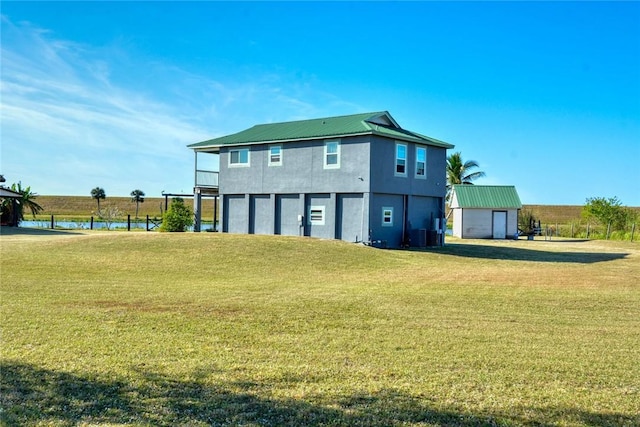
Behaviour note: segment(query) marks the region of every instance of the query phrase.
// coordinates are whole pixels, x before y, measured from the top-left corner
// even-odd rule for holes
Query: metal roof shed
[[[486,238],[501,239],[510,238],[516,235],[518,228],[518,210],[522,208],[520,199],[514,186],[461,185],[453,185],[450,206],[453,211],[453,235],[462,238]]]

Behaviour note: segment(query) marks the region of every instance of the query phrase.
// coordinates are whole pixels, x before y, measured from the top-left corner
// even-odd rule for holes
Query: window
[[[406,168],[407,152],[407,147],[405,144],[401,144],[397,143],[396,145],[395,176],[407,176]]]
[[[249,166],[249,148],[243,148],[241,149],[231,149],[229,152],[229,166]]]
[[[309,214],[308,216],[309,220],[309,224],[316,225],[325,225],[325,206],[309,206]]]
[[[416,147],[416,177],[421,178],[426,178],[426,147]]]
[[[340,141],[326,141],[324,148],[324,169],[339,168],[340,166]]]
[[[383,207],[382,210],[382,226],[393,226],[393,208],[391,207]]]
[[[278,166],[282,165],[282,148],[279,144],[274,146],[270,146],[269,148],[268,161],[268,165],[271,166]]]

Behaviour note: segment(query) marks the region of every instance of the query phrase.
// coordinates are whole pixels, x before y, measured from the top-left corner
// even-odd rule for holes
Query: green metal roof
[[[195,150],[220,147],[226,145],[243,145],[248,144],[281,142],[370,134],[408,141],[415,142],[447,148],[454,148],[451,144],[413,132],[402,129],[395,121],[387,111],[324,118],[258,125],[234,134],[192,144],[187,146]]]
[[[514,186],[500,186],[478,185],[453,185],[453,191],[455,194],[455,200],[458,204],[451,207],[470,208],[503,208],[520,209],[522,206],[520,199]]]

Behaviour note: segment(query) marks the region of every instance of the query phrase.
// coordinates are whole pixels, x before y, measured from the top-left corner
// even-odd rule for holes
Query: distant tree
[[[184,232],[187,228],[193,224],[194,219],[192,210],[184,204],[184,199],[177,197],[171,200],[172,201],[168,208],[163,215],[163,221],[159,231],[180,232]]]
[[[96,213],[99,218],[105,223],[107,230],[111,229],[112,224],[122,217],[122,213],[118,207],[114,206],[107,206],[98,210]]]
[[[95,187],[95,188],[91,190],[91,197],[97,201],[97,210],[100,211],[100,199],[104,199],[106,198],[106,194],[104,189],[100,187]]]
[[[598,197],[586,198],[586,203],[582,210],[582,215],[585,219],[594,221],[603,225],[611,224],[612,230],[621,230],[636,219],[636,213],[630,209],[623,206],[621,201],[616,197],[610,198]]]
[[[143,203],[145,199],[144,200],[145,193],[141,190],[138,189],[134,190],[130,193],[131,197],[131,201],[136,203],[136,210],[135,217],[138,218],[139,204],[139,203]]]
[[[30,186],[23,188],[20,182],[11,185],[10,189],[15,192],[20,194],[22,196],[16,200],[16,203],[12,203],[12,200],[8,198],[3,200],[1,209],[2,211],[2,216],[7,216],[16,219],[18,223],[24,220],[25,209],[29,209],[31,213],[34,217],[44,209],[35,201],[37,194],[31,191]]]
[[[447,200],[449,200],[451,190],[453,185],[462,184],[473,184],[472,181],[485,176],[485,172],[481,171],[472,171],[480,166],[475,160],[469,160],[464,163],[460,152],[455,152],[447,157],[446,173],[447,175]]]

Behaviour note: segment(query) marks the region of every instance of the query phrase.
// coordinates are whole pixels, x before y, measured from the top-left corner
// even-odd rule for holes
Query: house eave
[[[431,138],[422,138],[406,136],[397,136],[392,138],[384,133],[373,130],[363,132],[340,134],[321,135],[317,136],[286,139],[278,139],[240,142],[205,145],[201,146],[194,146],[200,143],[198,143],[187,146],[195,151],[204,152],[218,152],[223,147],[229,147],[272,144],[289,143],[301,141],[323,140],[350,137],[354,137],[366,135],[373,135],[383,137],[383,138],[416,143],[448,149],[454,148],[454,145]]]

